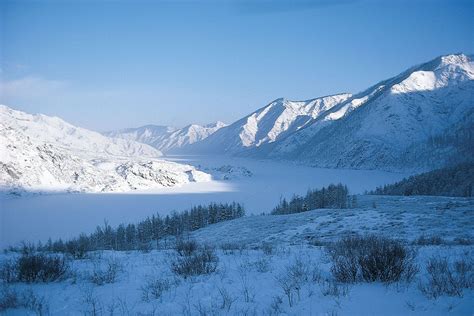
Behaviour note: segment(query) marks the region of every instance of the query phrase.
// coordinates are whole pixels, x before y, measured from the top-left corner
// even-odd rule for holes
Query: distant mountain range
[[[115,131],[105,132],[104,135],[111,137],[137,141],[150,145],[163,152],[170,153],[191,144],[201,141],[219,129],[226,126],[226,124],[221,122],[214,123],[202,126],[196,124],[192,124],[180,129],[168,126],[148,125],[137,128],[131,128]]]
[[[202,137],[173,147],[166,140],[143,141],[165,152],[172,148],[174,152],[192,154],[222,154],[293,161],[314,166],[338,168],[405,170],[427,170],[473,159],[474,155],[474,67],[472,56],[461,54],[442,56],[423,64],[413,67],[394,77],[378,83],[364,91],[356,94],[345,93],[302,101],[292,101],[282,98],[274,101],[228,126],[212,129]],[[132,139],[142,140],[140,135]],[[118,134],[112,135],[128,138]]]
[[[141,189],[168,187],[190,182],[210,180],[210,176],[191,166],[160,160],[161,152],[151,146],[134,141],[107,137],[95,132],[74,126],[56,117],[51,117],[39,114],[32,115],[0,105],[0,188],[9,190],[13,189],[42,191],[120,192]]]
[[[412,68],[392,78],[380,82],[357,94],[344,93],[302,101],[278,99],[227,126],[220,122],[204,126],[190,125],[181,129],[151,125],[101,134],[74,126],[56,117],[29,114],[0,105],[0,187],[98,192],[123,191],[176,185],[194,181],[209,181],[211,176],[191,166],[160,160],[161,152],[167,153],[227,155],[290,161],[318,167],[422,171],[474,160],[474,63],[471,56],[457,54],[443,56]]]

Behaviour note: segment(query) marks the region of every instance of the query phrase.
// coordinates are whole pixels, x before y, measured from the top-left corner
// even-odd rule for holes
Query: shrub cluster
[[[119,261],[115,259],[109,259],[105,261],[105,266],[99,262],[95,262],[92,273],[90,277],[91,282],[97,285],[103,285],[109,283],[114,283],[116,280],[120,271],[122,271],[123,267]]]
[[[15,260],[5,261],[0,269],[0,275],[3,280],[8,283],[15,282],[25,282],[29,283],[36,282],[50,282],[63,278],[67,272],[69,267],[67,260],[63,256],[57,255],[47,255],[39,253],[37,254],[27,253],[22,255]]]
[[[474,288],[474,267],[473,262],[465,259],[456,260],[451,263],[447,258],[433,257],[429,259],[426,267],[427,275],[427,280],[420,282],[419,288],[428,298],[436,298],[442,295],[455,296],[463,297],[463,289]]]
[[[353,236],[345,237],[338,241],[329,245],[327,251],[332,261],[331,271],[336,280],[340,282],[348,283],[360,281],[371,282],[379,281],[387,283],[403,280],[411,280],[418,270],[415,261],[415,252],[403,244],[399,241],[379,236],[371,235],[367,236]]]
[[[193,276],[212,273],[216,271],[218,263],[218,258],[213,249],[207,246],[200,246],[194,241],[181,241],[177,243],[175,259],[171,262],[171,268],[172,272],[185,278]]]

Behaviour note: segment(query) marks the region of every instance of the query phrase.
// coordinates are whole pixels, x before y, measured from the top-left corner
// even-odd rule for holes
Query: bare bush
[[[0,297],[0,313],[9,309],[25,308],[34,312],[38,315],[45,315],[49,314],[49,305],[45,298],[37,295],[33,293],[31,289],[26,290],[22,293],[18,293],[8,287],[3,287]]]
[[[161,299],[162,296],[164,292],[168,291],[172,286],[172,282],[168,279],[154,278],[156,279],[149,279],[144,286],[141,287],[142,295],[142,300],[146,302],[149,302],[150,300],[157,299]]]
[[[271,270],[271,263],[269,259],[265,258],[261,258],[252,263],[252,264],[255,268],[257,272],[261,273],[265,273]]]
[[[18,259],[5,261],[0,269],[0,275],[3,280],[8,283],[15,282],[51,282],[63,278],[68,271],[69,267],[68,263],[64,256],[54,255],[36,254],[24,252]]]
[[[103,285],[109,283],[114,283],[118,276],[119,272],[123,270],[123,267],[117,259],[107,259],[104,266],[101,261],[94,262],[93,270],[90,276],[90,281],[97,285]]]
[[[33,311],[38,315],[45,315],[49,314],[49,305],[45,298],[41,296],[34,294],[32,290],[27,290],[21,294],[21,302],[22,306]]]
[[[220,309],[225,310],[228,314],[233,304],[237,299],[237,298],[232,297],[230,293],[227,290],[227,289],[219,287],[218,289],[220,296],[221,300],[220,305]]]
[[[238,270],[239,272],[239,276],[241,284],[241,289],[244,300],[246,303],[253,302],[255,297],[254,290],[254,286],[253,288],[252,283],[249,279],[249,277],[246,264],[241,264]]]
[[[274,298],[273,296],[272,302],[268,310],[268,314],[271,316],[275,315],[279,315],[283,313],[282,304],[283,304],[283,300],[281,296],[275,296]]]
[[[198,248],[198,244],[196,241],[192,240],[186,240],[178,239],[176,242],[175,249],[181,257],[182,256],[191,256]]]
[[[348,292],[348,290],[347,286],[343,284],[339,284],[333,279],[325,279],[325,280],[321,282],[321,293],[325,296],[333,296],[335,297],[346,296]]]
[[[363,237],[359,236],[345,237],[327,247],[327,251],[332,261],[331,271],[337,281],[346,283],[359,281],[372,282],[379,281],[387,283],[405,280],[410,281],[418,271],[415,261],[415,252],[411,249],[404,245],[399,241],[383,237],[372,235]]]
[[[195,250],[191,251],[186,250],[186,251],[176,249],[177,255],[171,263],[171,268],[172,272],[185,278],[192,276],[212,273],[216,271],[218,263],[218,258],[213,248],[206,246],[201,247],[197,246]]]
[[[90,287],[90,289],[86,289],[84,293],[83,294],[82,302],[85,309],[84,312],[85,315],[89,315],[93,316],[102,315],[103,311],[103,306],[99,298],[98,299],[94,292]]]
[[[420,282],[419,287],[423,294],[430,298],[436,298],[443,295],[463,297],[463,289],[474,288],[474,271],[473,262],[465,259],[462,259],[451,262],[445,257],[441,258],[437,257],[433,257],[429,259],[426,267],[427,275],[427,279]]]
[[[308,264],[304,263],[300,258],[296,258],[294,262],[286,267],[286,268],[281,274],[276,277],[278,283],[282,289],[288,300],[290,308],[295,302],[296,296],[300,301],[300,294],[303,284],[309,280],[310,273]]]
[[[267,255],[271,255],[273,254],[275,250],[273,244],[269,243],[265,242],[267,243],[262,243],[261,248],[264,254]]]

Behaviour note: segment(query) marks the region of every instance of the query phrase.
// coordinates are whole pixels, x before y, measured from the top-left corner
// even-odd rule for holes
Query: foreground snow
[[[39,298],[43,297],[52,315],[77,315],[92,313],[93,308],[101,314],[109,313],[154,315],[198,315],[203,313],[217,315],[444,315],[471,315],[474,310],[474,290],[465,289],[461,297],[442,296],[436,299],[427,298],[419,289],[419,283],[426,279],[426,262],[431,256],[448,257],[451,261],[458,258],[474,260],[474,247],[453,242],[457,238],[474,238],[473,200],[460,198],[420,197],[390,197],[368,196],[359,198],[359,208],[346,210],[318,210],[292,215],[270,216],[251,216],[210,226],[192,233],[190,237],[200,242],[216,246],[219,259],[217,271],[207,276],[201,276],[184,279],[173,274],[170,269],[170,263],[173,259],[174,251],[166,249],[173,243],[161,243],[162,249],[144,253],[136,251],[126,252],[94,252],[86,259],[72,261],[73,274],[63,281],[46,284],[15,284],[10,287],[20,292],[30,290]],[[393,238],[402,238],[409,243],[421,236],[437,236],[443,238],[443,244],[436,246],[415,246],[420,271],[412,282],[403,282],[386,285],[378,283],[359,283],[348,285],[337,284],[332,281],[330,263],[320,242],[334,241],[347,231],[366,233],[384,234]],[[294,305],[290,306],[277,279],[285,273],[287,268],[296,262],[308,270],[308,280],[304,282]],[[117,263],[120,268],[114,283],[98,286],[91,281],[91,274],[100,267],[104,267],[109,263]],[[155,280],[169,282],[169,288],[165,290],[160,298],[144,299],[146,284]],[[7,315],[22,315],[26,310],[12,310]],[[3,254],[1,260],[7,259],[15,254]]]

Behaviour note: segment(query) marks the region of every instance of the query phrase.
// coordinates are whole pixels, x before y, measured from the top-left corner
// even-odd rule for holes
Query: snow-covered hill
[[[196,124],[192,124],[180,129],[177,129],[173,127],[152,125],[148,125],[137,128],[132,128],[116,131],[106,132],[104,135],[122,139],[133,140],[150,145],[159,150],[166,153],[170,153],[176,151],[183,147],[203,140],[227,124],[218,121],[218,122],[202,126]]]
[[[397,76],[381,82],[358,94],[343,94],[297,102],[279,99],[230,125],[221,129],[206,139],[185,148],[188,152],[233,154],[296,161],[315,166],[342,168],[406,170],[430,169],[471,159],[474,155],[474,65],[472,57],[461,54],[442,56],[424,64],[413,67]]]
[[[56,117],[49,117],[41,114],[32,115],[0,105],[0,186],[5,189],[16,188],[30,190],[59,190],[97,192],[125,191],[158,187],[167,187],[194,181],[208,181],[210,176],[189,166],[156,159],[162,154],[153,147],[133,141],[106,137],[98,133],[74,126]]]

